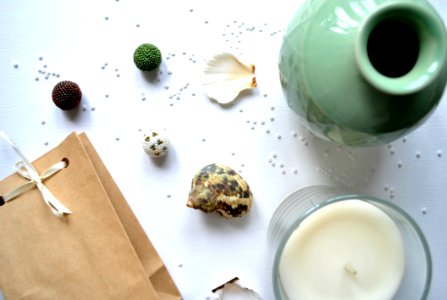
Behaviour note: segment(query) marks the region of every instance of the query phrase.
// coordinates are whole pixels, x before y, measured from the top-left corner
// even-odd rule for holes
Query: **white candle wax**
[[[375,206],[360,200],[347,200],[327,205],[310,215],[297,227],[288,240],[285,246],[280,260],[279,269],[280,279],[284,290],[290,299],[296,300],[339,299],[347,300],[352,299],[370,300],[391,299],[396,292],[403,277],[405,262],[405,252],[402,237],[396,225],[388,215]]]

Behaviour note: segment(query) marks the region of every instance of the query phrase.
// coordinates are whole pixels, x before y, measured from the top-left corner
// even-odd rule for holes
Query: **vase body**
[[[299,115],[311,132],[322,138],[338,143],[355,146],[374,145],[388,143],[408,133],[426,120],[440,101],[447,81],[447,35],[444,23],[432,6],[424,0],[307,0],[293,18],[287,29],[280,52],[279,64],[280,80],[289,106]]]

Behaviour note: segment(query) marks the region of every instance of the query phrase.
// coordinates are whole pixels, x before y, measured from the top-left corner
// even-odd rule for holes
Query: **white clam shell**
[[[249,89],[256,87],[255,69],[254,65],[247,65],[240,62],[233,54],[227,53],[222,53],[215,56],[214,58],[207,62],[207,65],[204,71],[204,81],[203,83],[205,91],[208,97],[222,104],[227,104],[233,101],[239,94],[242,90]]]

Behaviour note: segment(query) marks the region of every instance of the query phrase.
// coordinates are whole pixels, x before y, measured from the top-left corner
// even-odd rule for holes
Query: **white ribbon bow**
[[[13,190],[2,197],[5,203],[12,200],[18,196],[35,187],[36,186],[40,191],[44,201],[49,207],[54,215],[61,217],[65,214],[71,214],[71,211],[62,204],[43,183],[44,180],[50,177],[66,167],[67,167],[69,161],[65,159],[55,164],[49,168],[40,175],[34,167],[3,131],[0,130],[0,136],[12,147],[22,160],[15,164],[16,172],[29,181],[17,187]]]

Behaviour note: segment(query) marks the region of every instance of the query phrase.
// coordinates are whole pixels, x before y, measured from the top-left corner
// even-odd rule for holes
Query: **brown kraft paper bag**
[[[38,189],[34,188],[22,194],[13,200],[0,207],[0,287],[6,300],[25,299],[182,299],[167,270],[153,246],[90,142],[85,134],[78,135],[73,132],[60,145],[35,161],[33,165],[39,173],[66,157],[69,166],[44,181],[45,186],[73,213],[62,217],[55,216],[44,202]],[[0,182],[0,196],[5,194],[27,180],[15,173]]]

